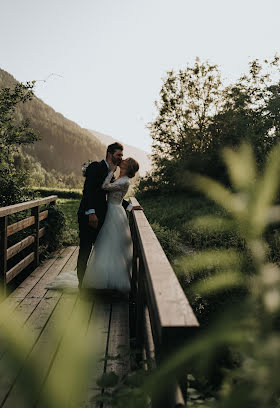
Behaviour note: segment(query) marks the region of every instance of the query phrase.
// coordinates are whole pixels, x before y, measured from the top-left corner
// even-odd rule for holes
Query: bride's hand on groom
[[[110,165],[110,170],[114,172],[116,171],[117,167],[117,165],[113,164],[112,162]]]
[[[89,223],[90,227],[94,228],[92,229],[97,229],[98,225],[98,219],[95,213],[91,214],[89,214]]]

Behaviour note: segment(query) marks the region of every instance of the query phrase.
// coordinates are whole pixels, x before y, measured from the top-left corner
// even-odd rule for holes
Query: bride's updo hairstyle
[[[126,158],[125,161],[127,164],[127,174],[126,174],[129,178],[133,178],[138,170],[139,170],[139,164],[135,159],[128,157],[130,158]]]

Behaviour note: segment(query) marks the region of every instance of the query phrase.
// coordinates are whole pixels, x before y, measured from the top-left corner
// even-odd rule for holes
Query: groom
[[[106,191],[102,189],[102,185],[109,171],[111,166],[115,165],[119,166],[122,162],[123,150],[123,146],[119,143],[115,142],[107,147],[106,159],[99,162],[96,161],[89,164],[86,170],[85,177],[86,177],[84,185],[83,194],[78,212],[79,231],[80,245],[77,266],[77,273],[80,289],[85,272],[90,252],[105,219],[107,208]],[[129,211],[139,208],[134,207],[125,200],[123,200],[123,207]]]

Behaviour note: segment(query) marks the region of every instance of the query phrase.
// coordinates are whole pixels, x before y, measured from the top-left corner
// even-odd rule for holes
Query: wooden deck
[[[30,340],[25,350],[25,360],[23,364],[15,364],[12,370],[8,371],[9,352],[0,345],[0,407],[7,408],[23,408],[44,407],[43,397],[52,381],[58,377],[63,388],[63,378],[59,378],[60,362],[65,352],[62,346],[64,337],[67,336],[67,322],[73,320],[82,303],[85,311],[80,328],[84,332],[85,340],[89,345],[99,334],[98,359],[88,363],[91,368],[84,394],[84,400],[80,402],[79,407],[93,407],[98,406],[90,401],[97,394],[96,379],[103,373],[113,370],[116,374],[121,374],[129,370],[129,360],[125,364],[115,361],[111,364],[107,363],[106,356],[118,354],[118,345],[129,347],[129,321],[128,302],[124,300],[103,299],[99,300],[92,298],[83,299],[76,293],[68,293],[55,290],[46,290],[46,284],[51,281],[61,272],[75,270],[78,251],[78,247],[67,247],[50,259],[39,266],[3,303],[11,319],[17,319],[20,327],[29,329]],[[22,385],[28,373],[28,364],[31,360],[40,362],[40,368],[37,378],[37,385],[39,392],[34,392],[34,401],[26,400],[23,391]],[[56,332],[57,318],[63,310],[63,321],[62,328]],[[71,371],[71,359],[75,357],[68,354],[67,358]],[[53,333],[57,333],[55,339]]]

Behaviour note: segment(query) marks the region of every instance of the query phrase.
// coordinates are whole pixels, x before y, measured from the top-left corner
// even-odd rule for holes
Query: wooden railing
[[[170,355],[197,331],[199,324],[178,280],[162,248],[142,210],[134,210],[131,216],[131,227],[133,243],[132,293],[132,297],[135,301],[136,306],[135,319],[135,329],[136,349],[143,351],[143,358],[149,361],[153,361],[158,368],[165,358]],[[156,396],[152,406],[173,408],[185,405],[183,395],[178,384],[177,378],[169,378],[168,383],[159,385],[160,394]],[[131,198],[132,205],[140,205],[135,198]]]
[[[46,204],[54,205],[58,196],[53,195],[45,198],[30,201],[0,208],[0,283],[2,290],[5,294],[7,284],[24,269],[33,262],[35,269],[39,263],[39,253],[40,239],[45,233],[45,228],[40,228],[40,222],[48,217],[48,210],[40,212],[39,207]],[[19,242],[13,245],[8,248],[8,237],[31,226],[34,226],[32,234],[28,236]],[[33,245],[32,252],[10,269],[7,271],[8,260],[18,254],[31,245]],[[31,208],[31,216],[9,225],[8,217],[11,215]]]

